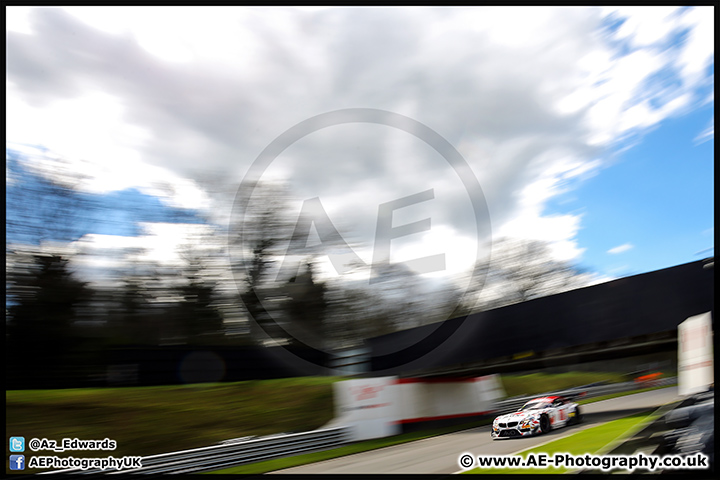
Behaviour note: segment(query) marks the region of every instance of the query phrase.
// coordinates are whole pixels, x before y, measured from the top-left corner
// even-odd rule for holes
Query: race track
[[[277,471],[271,473],[314,474],[449,474],[459,471],[458,458],[465,451],[474,455],[503,455],[512,454],[543,443],[566,436],[596,425],[668,403],[677,399],[677,386],[626,396],[581,406],[584,418],[582,424],[552,431],[548,434],[529,438],[491,440],[489,425],[473,429],[352,455],[317,463]]]

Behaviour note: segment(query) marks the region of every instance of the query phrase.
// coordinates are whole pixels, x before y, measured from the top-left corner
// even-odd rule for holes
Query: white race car
[[[558,396],[547,396],[533,399],[529,401],[516,412],[499,416],[493,421],[491,435],[492,439],[503,438],[522,437],[545,433],[551,430],[581,422],[581,413],[579,405],[570,401],[564,397]]]

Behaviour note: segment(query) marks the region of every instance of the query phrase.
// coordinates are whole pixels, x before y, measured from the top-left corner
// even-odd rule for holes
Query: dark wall
[[[325,353],[308,349],[302,350],[279,347],[264,348],[256,346],[130,346],[106,350],[94,366],[93,370],[100,373],[89,375],[71,368],[64,374],[59,384],[46,375],[39,375],[6,382],[6,389],[82,388],[87,387],[164,385],[270,379],[325,374],[322,367],[298,369],[298,362],[305,362],[311,365],[326,365],[329,360]]]
[[[588,344],[607,342],[677,330],[678,324],[690,316],[713,310],[714,272],[713,268],[703,268],[703,262],[699,261],[662,270],[624,278],[598,285],[538,299],[436,324],[374,338],[369,341],[372,352],[372,370],[385,374],[392,374],[466,364],[525,353],[566,349]]]

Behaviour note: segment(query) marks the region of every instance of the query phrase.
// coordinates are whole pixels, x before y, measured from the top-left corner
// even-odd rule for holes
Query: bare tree
[[[288,199],[287,188],[283,185],[260,183],[255,186],[241,217],[233,218],[229,234],[230,238],[231,266],[241,301],[250,317],[251,336],[256,339],[270,337],[275,340],[282,340],[286,335],[277,321],[282,315],[281,308],[274,298],[284,298],[285,294],[280,290],[280,286],[270,274],[278,259],[282,257],[281,247],[288,243],[292,230],[292,224],[288,216]]]
[[[474,306],[466,306],[464,310],[477,311],[486,310],[559,293],[590,285],[594,277],[569,262],[554,259],[549,246],[546,242],[534,240],[520,240],[504,238],[493,243],[492,255],[486,279],[482,290],[476,293]]]
[[[190,244],[183,246],[181,254],[184,264],[180,271],[180,283],[172,290],[182,298],[177,306],[177,316],[187,343],[221,343],[225,330],[220,307],[222,300],[219,285],[223,275],[222,266],[219,261],[219,251],[213,245],[211,234],[197,234]]]
[[[397,330],[397,325],[393,323],[392,316],[388,311],[389,309],[384,300],[374,295],[365,288],[355,287],[350,287],[333,282],[327,293],[328,310],[326,328],[331,347],[337,349],[343,349],[361,346],[366,339],[377,336],[391,333]]]
[[[284,312],[287,318],[287,326],[293,338],[306,344],[317,348],[324,349],[328,346],[328,331],[326,323],[326,315],[328,308],[327,295],[327,287],[325,282],[318,280],[318,274],[312,260],[308,260],[297,276],[291,278],[284,286],[287,296],[282,303]]]

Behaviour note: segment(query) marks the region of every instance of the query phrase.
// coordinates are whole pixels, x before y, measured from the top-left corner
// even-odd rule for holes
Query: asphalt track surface
[[[463,431],[325,461],[277,471],[271,473],[310,474],[451,474],[461,470],[457,460],[462,453],[469,453],[473,455],[503,455],[514,454],[529,448],[576,433],[587,428],[663,405],[678,399],[677,386],[610,399],[581,406],[583,417],[582,424],[559,429],[536,437],[492,440],[490,436],[490,425]]]

